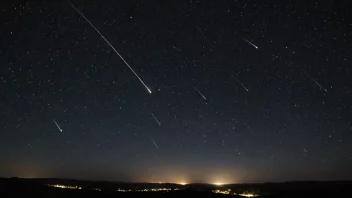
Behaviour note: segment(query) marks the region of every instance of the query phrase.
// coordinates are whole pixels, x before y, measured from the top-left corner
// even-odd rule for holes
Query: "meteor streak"
[[[57,127],[60,131],[61,133],[63,131],[55,120],[53,120]]]
[[[245,41],[257,49],[260,48],[249,41],[247,39],[243,38]]]
[[[150,135],[149,137],[150,139],[153,143],[157,149],[159,149],[158,145],[156,143],[151,137]]]
[[[249,90],[235,77],[234,77],[239,84],[248,92]]]
[[[207,100],[205,96],[195,87],[193,86],[194,89],[202,96],[204,100]]]
[[[160,127],[161,123],[156,117],[155,117],[153,113],[151,113],[151,114],[156,121],[159,125]]]
[[[304,74],[312,81],[316,84],[323,90],[326,92],[328,92],[327,89],[326,89],[323,87],[313,78],[304,71]]]
[[[152,93],[150,89],[147,86],[137,74],[132,68],[125,60],[122,56],[112,45],[102,34],[88,19],[84,16],[82,12],[81,12],[68,0],[67,1],[71,6],[74,10],[78,12],[91,26],[106,42],[115,52],[128,67],[139,80],[144,86],[150,94]]]

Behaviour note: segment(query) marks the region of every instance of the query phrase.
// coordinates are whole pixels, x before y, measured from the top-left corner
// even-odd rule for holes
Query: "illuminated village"
[[[146,189],[148,188],[142,189],[120,189],[120,188],[115,191],[120,192],[150,192],[167,191],[172,191],[183,190],[180,188],[154,188]],[[46,186],[49,186],[57,188],[69,189],[73,189],[80,190],[85,188],[78,186],[76,186],[63,185],[57,184],[53,185],[49,184]],[[101,191],[101,189],[99,188],[94,188],[91,190]]]
[[[231,189],[223,190],[222,190],[217,189],[212,191],[213,193],[224,194],[233,195],[237,195],[245,197],[255,197],[259,196],[258,194],[250,193],[235,193],[231,192]]]
[[[120,192],[156,192],[164,191],[166,192],[173,191],[184,190],[181,188],[153,188],[135,189],[121,189],[119,188],[115,191]],[[231,192],[231,189],[224,190],[216,189],[217,190],[212,190],[213,193],[222,194],[232,195],[236,195],[246,197],[256,197],[260,195],[253,193],[239,193]],[[67,185],[55,184],[53,185],[49,184],[46,186],[56,187],[54,188],[73,189],[79,190],[84,189],[84,188],[80,186],[71,186]],[[99,188],[94,188],[91,190],[101,191],[101,189]]]

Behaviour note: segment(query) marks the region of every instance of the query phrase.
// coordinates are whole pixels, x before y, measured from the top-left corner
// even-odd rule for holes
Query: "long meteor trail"
[[[147,86],[137,74],[132,68],[126,61],[122,56],[112,45],[102,34],[88,19],[84,16],[82,12],[81,12],[68,0],[67,1],[71,6],[74,10],[78,12],[91,26],[106,42],[115,52],[128,67],[139,80],[144,86],[150,94],[152,93],[150,89]]]
[[[194,89],[201,95],[204,100],[207,100],[205,96],[195,87],[193,86]]]
[[[245,41],[257,49],[260,48],[249,41],[247,39],[243,38]]]
[[[156,143],[151,137],[150,135],[149,137],[150,139],[153,143],[157,149],[159,149],[158,145]]]
[[[55,120],[53,120],[55,124],[60,131],[61,133],[63,131]]]
[[[235,77],[234,77],[239,84],[248,92],[249,90]]]
[[[157,119],[153,113],[151,113],[151,114],[158,124],[160,126],[161,126],[161,122]]]

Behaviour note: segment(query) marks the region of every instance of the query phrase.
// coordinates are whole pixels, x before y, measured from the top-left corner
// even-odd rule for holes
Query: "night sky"
[[[136,76],[118,55],[84,18],[66,1],[30,1],[26,3],[1,3],[0,10],[0,177],[51,177],[138,182],[184,182],[229,183],[304,180],[333,180],[352,179],[352,47],[352,19],[349,1],[263,1],[259,0],[241,1],[151,1],[135,0],[94,2],[71,0],[72,4],[92,23],[120,54],[136,73]],[[142,82],[153,92],[149,92]]]

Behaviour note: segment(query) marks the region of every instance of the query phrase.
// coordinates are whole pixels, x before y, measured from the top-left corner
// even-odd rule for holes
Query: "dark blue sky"
[[[1,3],[0,20],[0,176],[37,177],[56,177],[129,181],[166,182],[219,182],[226,183],[301,180],[323,180],[352,179],[352,116],[351,69],[352,20],[347,1],[320,1],[305,3],[293,1],[175,1],[168,3],[161,1],[110,1],[101,3],[71,1],[111,43],[151,90],[151,95],[122,60],[89,24],[65,0],[56,2],[38,1],[23,3]]]

